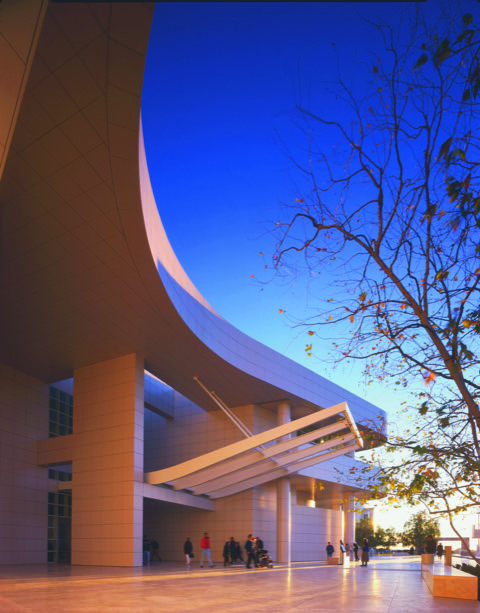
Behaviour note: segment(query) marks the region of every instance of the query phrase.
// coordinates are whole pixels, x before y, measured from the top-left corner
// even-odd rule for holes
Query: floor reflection
[[[158,563],[148,567],[124,568],[85,567],[62,565],[0,566],[0,613],[134,613],[243,612],[257,610],[267,613],[304,613],[308,612],[349,613],[480,613],[480,602],[433,598],[420,576],[420,565],[417,560],[388,558],[375,560],[366,568],[355,565],[346,568],[327,566],[323,563],[294,563],[290,566],[277,565],[272,569],[247,570],[244,566],[206,568],[200,569],[197,564],[188,569],[181,563]]]

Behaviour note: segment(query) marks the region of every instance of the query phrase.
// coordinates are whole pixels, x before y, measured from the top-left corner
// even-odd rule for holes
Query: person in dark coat
[[[358,552],[359,548],[357,543],[355,541],[353,544],[353,549],[355,561],[359,561]]]
[[[185,556],[186,556],[186,564],[188,565],[190,564],[190,560],[192,556],[193,550],[193,546],[191,542],[189,537],[187,537],[183,547]]]
[[[249,534],[247,540],[245,544],[245,548],[247,552],[247,559],[246,568],[251,568],[252,561],[256,567],[258,567],[256,559],[255,550],[255,545],[252,534]]]
[[[428,535],[427,540],[425,546],[425,552],[429,554],[435,554],[437,549],[437,544],[435,540],[432,535]]]
[[[223,552],[224,563],[224,567],[226,567],[230,562],[230,542],[231,541],[227,540],[224,545]]]
[[[235,556],[234,561],[238,559],[243,563],[244,560],[243,559],[241,547],[239,542],[236,542],[235,545]]]
[[[439,558],[443,558],[442,557],[444,553],[444,549],[442,544],[440,542],[437,547],[437,554]]]
[[[234,537],[231,537],[229,543],[230,560],[231,564],[235,563],[237,559],[241,560],[243,563],[243,559],[242,557],[239,543],[235,541]]]
[[[369,550],[370,550],[367,539],[365,538],[364,537],[363,542],[361,549],[362,550],[361,559],[362,564],[360,565],[366,567],[369,561]]]

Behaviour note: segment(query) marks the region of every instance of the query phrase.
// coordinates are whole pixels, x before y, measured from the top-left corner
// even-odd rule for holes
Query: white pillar
[[[290,478],[288,476],[277,479],[277,562],[282,563],[290,563],[291,558],[290,553],[290,543],[291,511],[290,488]],[[291,418],[291,410],[288,402],[282,402],[277,405],[277,425],[279,426],[290,422]],[[279,440],[285,440],[291,437],[287,435]]]
[[[355,497],[351,495],[346,497],[343,507],[343,525],[344,529],[343,540],[345,545],[349,544],[352,552],[353,552],[353,543],[355,539],[355,514],[354,510],[355,506]],[[344,563],[348,565],[351,559],[354,559],[348,556],[352,554],[345,554]]]
[[[355,517],[354,506],[355,496],[348,496],[348,498],[345,502],[343,506],[344,520],[344,536],[343,540],[345,545],[348,543],[352,548],[355,537]]]

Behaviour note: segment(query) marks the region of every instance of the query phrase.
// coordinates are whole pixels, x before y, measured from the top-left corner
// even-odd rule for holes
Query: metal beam
[[[257,463],[249,467],[245,467],[241,470],[223,476],[202,484],[194,488],[194,494],[206,494],[212,491],[226,487],[234,482],[242,482],[249,478],[259,475],[267,473],[278,467],[278,464],[273,461],[268,459]],[[280,465],[285,468],[298,461],[311,456],[319,457],[318,461],[322,461],[320,454],[341,444],[354,440],[354,435],[351,432],[347,435],[333,439],[318,445],[313,445],[305,449],[299,450],[294,453],[286,453],[279,461]]]
[[[300,446],[311,443],[314,439],[325,437],[348,428],[348,423],[345,419],[336,423],[290,439],[289,440],[266,447],[261,452],[255,451],[252,453],[244,454],[231,460],[227,460],[210,468],[202,470],[173,481],[171,483],[175,489],[189,489],[222,476],[250,466],[255,463],[288,451],[292,449],[298,449]]]
[[[304,417],[253,436],[171,467],[157,471],[148,472],[145,476],[146,482],[152,484],[166,483],[206,468],[223,461],[230,459],[234,456],[244,452],[249,451],[295,431],[314,424],[339,414],[349,414],[353,422],[347,403],[343,402],[329,408],[320,410]]]

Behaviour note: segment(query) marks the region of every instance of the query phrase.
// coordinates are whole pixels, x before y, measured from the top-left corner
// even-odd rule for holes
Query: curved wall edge
[[[220,358],[236,368],[267,383],[285,391],[285,396],[291,394],[310,403],[325,408],[341,400],[346,400],[350,405],[356,419],[363,421],[377,421],[380,409],[334,383],[243,333],[218,314],[195,287],[185,272],[171,246],[161,220],[150,179],[143,135],[143,128],[140,124],[139,139],[139,165],[141,198],[145,229],[152,257],[163,285],[177,312],[191,331]]]

